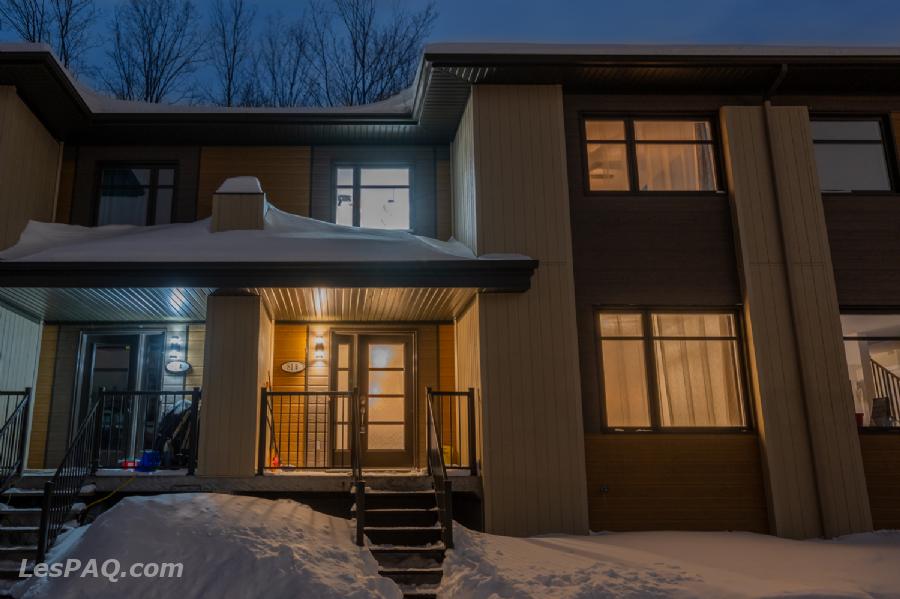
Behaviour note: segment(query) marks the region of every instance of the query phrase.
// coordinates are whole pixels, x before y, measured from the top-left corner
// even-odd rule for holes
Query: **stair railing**
[[[354,388],[350,396],[350,450],[352,478],[356,505],[356,530],[355,541],[358,546],[362,546],[366,543],[364,537],[365,519],[365,483],[362,472],[362,441],[361,436],[362,432],[359,390]]]
[[[900,426],[900,377],[896,374],[875,360],[870,358],[874,382],[875,390],[878,397],[883,398],[886,404],[886,413],[884,416],[889,426]]]
[[[101,418],[100,401],[95,401],[74,436],[59,466],[50,480],[45,483],[37,548],[36,563],[43,562],[47,551],[52,545],[61,531],[79,495],[87,477],[96,473],[99,463],[99,445],[101,433]]]
[[[29,408],[31,404],[32,388],[26,388],[22,391],[0,391],[0,396],[5,402],[7,416],[4,423],[0,429],[0,491],[5,491],[12,482],[23,474],[25,463],[25,458],[27,451],[28,425]]]
[[[446,548],[453,548],[453,543],[452,488],[452,484],[447,475],[443,452],[443,447],[436,423],[434,406],[432,400],[434,393],[430,387],[427,391],[427,424],[428,428],[427,445],[428,473],[432,476],[436,498],[442,540]]]

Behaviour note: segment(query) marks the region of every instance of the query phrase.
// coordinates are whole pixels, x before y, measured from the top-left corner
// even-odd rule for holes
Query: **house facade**
[[[362,403],[363,467],[398,476],[427,466],[429,397],[448,399],[433,405],[444,459],[461,471],[455,493],[488,532],[515,535],[596,530],[745,530],[803,539],[900,526],[900,203],[896,146],[900,128],[900,50],[878,49],[455,45],[428,46],[413,88],[381,104],[343,109],[224,109],[146,105],[105,99],[73,81],[42,46],[0,47],[0,355],[0,390],[32,388],[27,467],[56,469],[102,390],[172,394],[166,405],[103,404],[101,468],[132,468],[149,446],[134,431],[152,422],[155,431],[194,388],[203,394],[195,429],[196,485],[275,485],[281,490],[334,490],[333,482],[285,474],[326,472],[347,466],[351,420],[343,394],[355,389]]]

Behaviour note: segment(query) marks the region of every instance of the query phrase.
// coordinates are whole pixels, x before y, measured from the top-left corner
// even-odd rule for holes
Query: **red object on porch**
[[[276,455],[272,457],[271,464],[272,467],[280,467],[280,461],[278,455]]]

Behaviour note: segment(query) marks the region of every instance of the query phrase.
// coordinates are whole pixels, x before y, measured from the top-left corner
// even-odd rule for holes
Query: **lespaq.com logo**
[[[127,578],[181,578],[183,573],[183,563],[136,562],[125,568],[118,559],[109,559],[102,561],[91,559],[84,562],[73,558],[69,558],[63,562],[37,563],[29,574],[27,567],[28,561],[23,559],[19,571],[19,578],[67,578],[71,577],[86,578],[104,578],[114,583]]]

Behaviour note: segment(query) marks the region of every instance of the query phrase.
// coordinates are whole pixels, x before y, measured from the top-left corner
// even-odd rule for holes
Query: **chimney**
[[[241,176],[227,179],[221,185],[213,196],[212,211],[212,233],[233,230],[260,230],[264,228],[264,216],[266,197],[257,178],[250,176]]]

